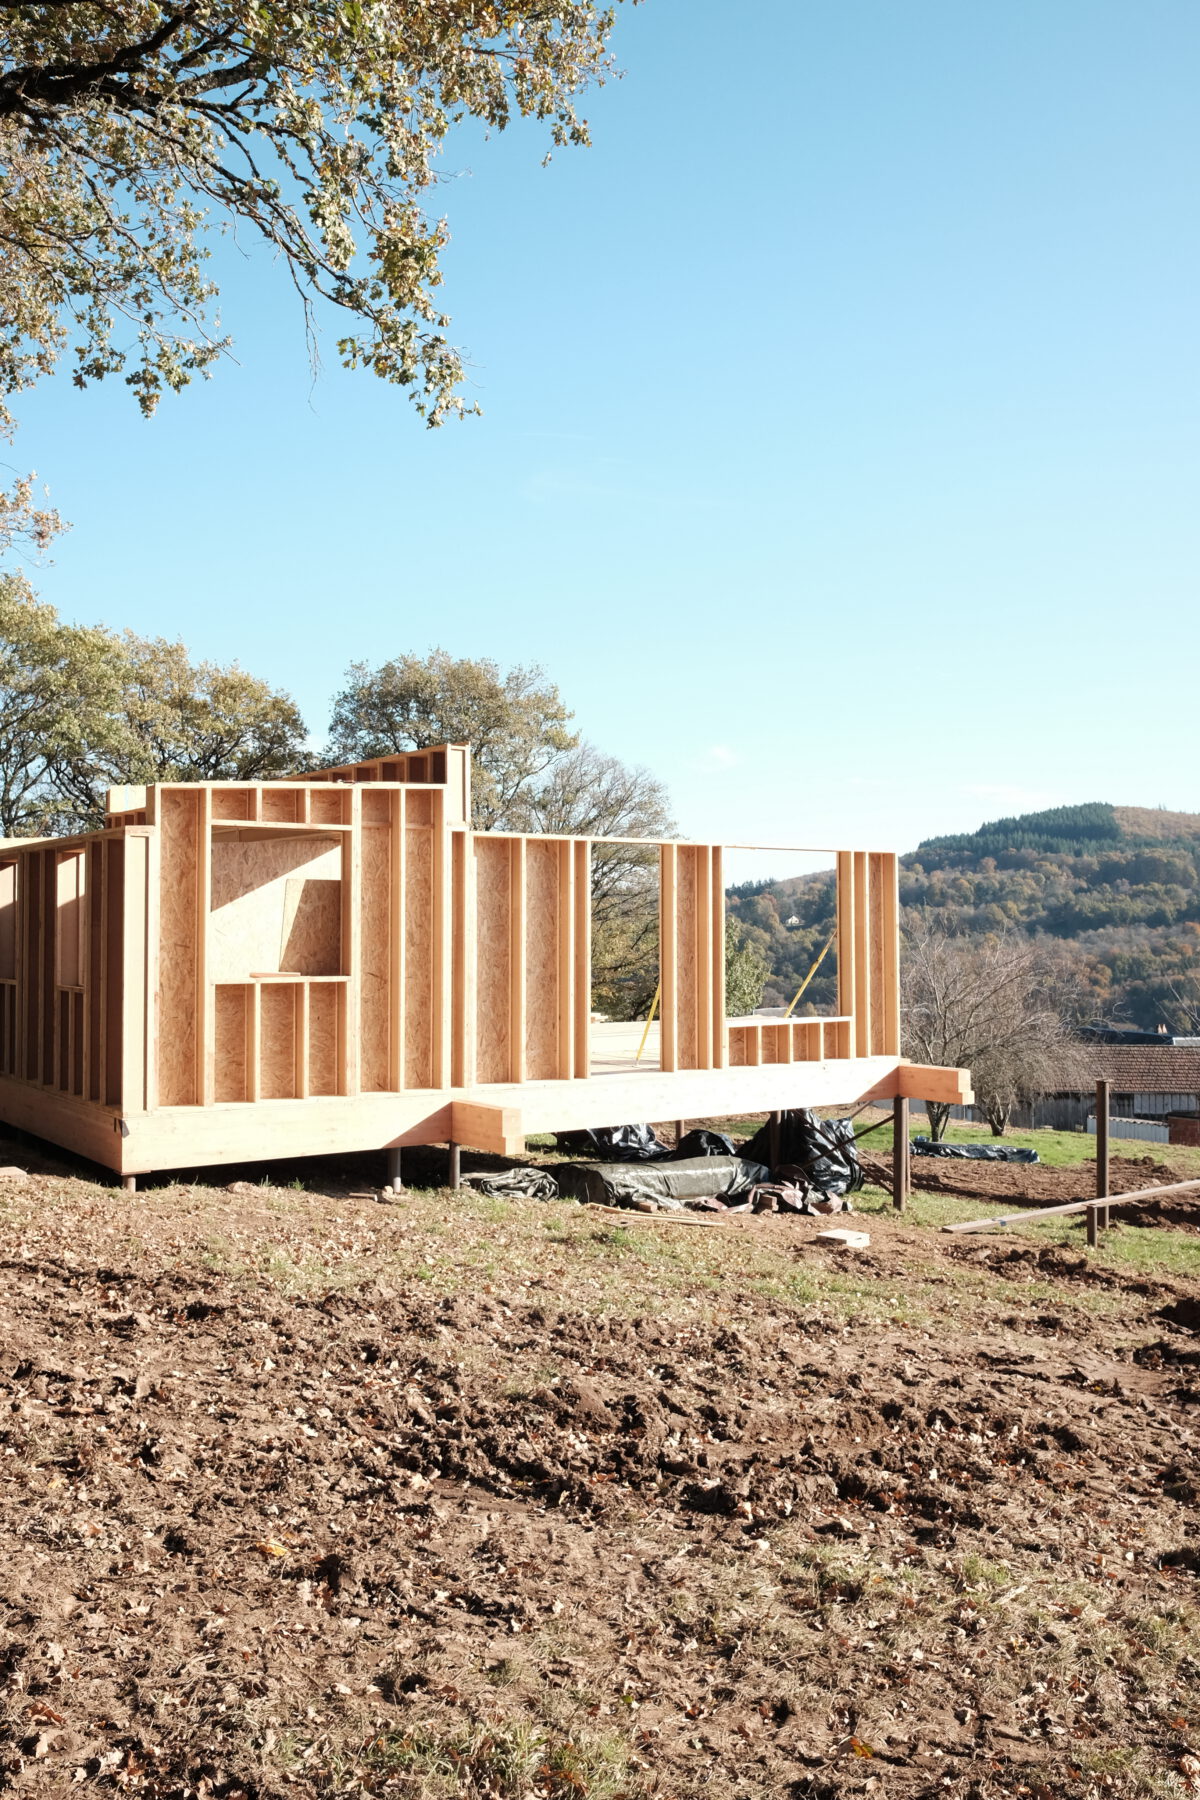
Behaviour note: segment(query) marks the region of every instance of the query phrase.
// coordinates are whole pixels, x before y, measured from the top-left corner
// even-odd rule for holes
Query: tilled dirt
[[[912,1185],[918,1191],[1036,1206],[1094,1198],[1094,1164],[1068,1168],[914,1156],[911,1160]],[[1177,1183],[1187,1178],[1176,1169],[1149,1156],[1139,1158],[1114,1157],[1110,1165],[1110,1193],[1131,1193],[1147,1187]],[[1176,1222],[1200,1225],[1200,1188],[1192,1194],[1167,1196],[1121,1212],[1128,1222]],[[890,1189],[892,1176],[891,1153],[861,1151],[860,1156],[867,1180]]]
[[[850,1264],[820,1252],[808,1221],[711,1228],[777,1246],[780,1266],[825,1269],[832,1293],[925,1263],[945,1287],[945,1324],[934,1331],[746,1290],[722,1295],[727,1319],[597,1315],[581,1292],[532,1301],[496,1274],[451,1297],[379,1280],[304,1297],[206,1270],[186,1230],[172,1237],[172,1191],[152,1197],[163,1221],[159,1266],[123,1262],[113,1236],[10,1255],[4,1266],[0,1671],[6,1692],[0,1786],[40,1794],[125,1792],[163,1800],[280,1800],[299,1795],[493,1796],[516,1800],[786,1796],[1034,1796],[1185,1793],[1200,1724],[1196,1427],[1200,1417],[1200,1287],[1182,1280],[1126,1279],[1072,1251],[999,1239],[945,1240],[872,1219],[872,1250]]]

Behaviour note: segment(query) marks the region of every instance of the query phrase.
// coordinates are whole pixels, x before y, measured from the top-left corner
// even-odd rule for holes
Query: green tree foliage
[[[105,790],[110,785],[168,780],[252,779],[290,772],[304,765],[305,728],[291,698],[237,667],[192,661],[182,643],[65,624],[50,605],[37,599],[18,577],[0,580],[0,821],[7,836],[94,828],[103,823]]]
[[[37,599],[21,576],[0,576],[0,828],[5,836],[45,834],[68,825],[58,781],[65,769],[87,767],[94,745],[108,734],[120,707],[121,671],[112,636],[101,628],[75,627],[62,623],[53,607]]]
[[[775,882],[758,880],[733,887],[726,896],[729,915],[737,921],[742,945],[753,948],[766,960],[769,971],[760,1003],[785,1006],[790,1003],[829,939],[836,919],[836,891],[833,873],[821,873]],[[830,952],[809,984],[797,1009],[798,1015],[832,1012],[836,1008],[837,988],[836,957]]]
[[[562,756],[578,747],[580,739],[567,726],[571,716],[557,689],[538,666],[517,666],[504,673],[491,659],[454,658],[439,648],[422,657],[406,653],[373,669],[362,663],[352,665],[334,702],[327,759],[330,765],[446,743],[471,744],[473,767],[473,822],[479,829],[525,829],[542,782]]]
[[[725,1012],[729,1019],[753,1013],[761,1003],[771,967],[768,957],[757,943],[746,940],[745,929],[731,912],[725,921]]]
[[[0,235],[0,391],[10,396],[34,382],[70,348],[78,385],[122,370],[144,411],[212,365],[225,344],[209,322],[215,288],[205,269],[207,219],[250,229],[285,266],[309,316],[318,299],[333,303],[345,321],[340,357],[405,387],[430,425],[460,407],[461,358],[448,342],[438,296],[447,224],[427,209],[439,154],[453,126],[468,121],[496,131],[519,115],[543,122],[553,144],[586,143],[589,132],[576,107],[583,89],[607,75],[611,13],[585,0],[369,0],[293,0],[287,7],[250,0],[9,0],[0,14]]]

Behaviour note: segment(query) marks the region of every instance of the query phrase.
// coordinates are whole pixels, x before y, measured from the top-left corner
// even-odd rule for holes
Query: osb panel
[[[332,975],[341,973],[342,883],[339,877],[315,877],[307,876],[287,877],[284,886],[283,916],[278,966],[280,970],[308,975]],[[336,849],[331,855],[341,863]]]
[[[763,1062],[768,1065],[789,1062],[790,1036],[790,1028],[785,1025],[770,1024],[762,1026]]]
[[[121,839],[106,845],[104,871],[105,893],[105,935],[104,958],[106,978],[103,996],[104,1080],[100,1097],[107,1105],[119,1104],[121,1098],[124,974],[124,932],[126,845]]]
[[[262,817],[264,821],[284,822],[303,822],[303,808],[304,788],[294,785],[282,787],[263,787],[261,798]]]
[[[696,852],[688,847],[681,847],[678,854],[676,907],[677,921],[677,1064],[682,1069],[696,1068],[698,1062],[696,1016],[698,939],[696,926],[697,886]]]
[[[85,896],[85,853],[81,851],[59,858],[56,870],[56,980],[60,986],[80,987],[83,979],[83,946],[85,926],[84,904]]]
[[[247,1031],[248,1011],[251,1001],[251,989],[246,986],[217,986],[215,994],[214,1050],[215,1054],[214,1097],[217,1102],[245,1101],[247,1097]]]
[[[161,1105],[193,1105],[197,1099],[197,886],[199,866],[198,794],[160,789],[158,813],[160,843],[158,1092]]]
[[[210,979],[224,983],[243,983],[250,975],[282,971],[312,974],[340,973],[341,941],[340,908],[341,850],[309,840],[284,837],[281,841],[218,839],[213,842],[209,957]]]
[[[426,791],[414,791],[406,795],[406,814],[409,824],[431,825],[433,821],[432,807],[433,795]],[[418,779],[410,774],[409,779]]]
[[[792,1027],[795,1060],[821,1060],[821,1050],[822,1027],[819,1021],[794,1023]]]
[[[510,848],[507,839],[490,842],[476,838],[474,844],[476,864],[476,1080],[482,1083],[507,1081],[510,1077],[511,917],[511,869]]]
[[[17,863],[0,864],[0,979],[9,980],[16,977],[16,895]]]
[[[406,862],[404,907],[405,985],[404,1006],[405,1088],[433,1086],[434,924],[433,889],[433,847],[432,830],[410,826],[406,830]]]
[[[317,984],[309,988],[309,1034],[308,1057],[309,1091],[312,1095],[335,1095],[339,1089],[338,1073],[339,1011],[344,990],[338,986]]]
[[[387,825],[364,823],[361,838],[360,972],[359,995],[360,1085],[364,1092],[388,1091],[392,1085],[390,1072],[391,958],[391,831]],[[364,801],[378,798],[390,803],[391,796],[363,794]]]
[[[347,821],[347,808],[349,804],[349,796],[339,791],[314,789],[310,791],[310,820],[314,823],[343,823]]]
[[[730,1066],[740,1067],[745,1066],[751,1061],[749,1050],[749,1031],[745,1028],[731,1027],[728,1033],[728,1058]]]
[[[560,889],[558,844],[529,839],[526,848],[526,1035],[527,1079],[553,1079],[559,1075],[558,1053],[559,1041],[558,999],[560,974],[559,947]]]
[[[292,984],[270,984],[262,986],[260,999],[259,1091],[262,1099],[295,1098],[296,1042],[296,1005],[297,987]]]
[[[103,921],[105,844],[101,841],[90,844],[87,853],[88,864],[86,878],[87,902],[88,964],[86,1026],[87,1058],[87,1098],[94,1101],[101,1099],[101,1065],[103,1050],[103,1017],[101,1004],[105,977]]]
[[[220,820],[247,820],[254,818],[254,788],[226,789],[214,787],[212,791],[212,818]]]
[[[363,822],[382,824],[386,825],[390,822],[392,799],[392,795],[386,792],[376,791],[368,787],[364,791],[362,799]]]

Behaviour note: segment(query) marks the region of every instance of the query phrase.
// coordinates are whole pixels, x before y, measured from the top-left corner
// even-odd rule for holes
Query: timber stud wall
[[[283,780],[112,789],[106,830],[67,840],[8,840],[0,844],[0,1116],[121,1170],[412,1142],[521,1143],[521,1089],[530,1095],[525,1118],[561,1117],[564,1128],[604,1107],[607,1075],[591,1076],[592,853],[594,840],[471,832],[469,752],[455,745]],[[879,1081],[899,1059],[896,857],[843,851],[837,858],[838,1017],[725,1021],[724,870],[721,846],[670,842],[643,846],[659,863],[662,1082],[734,1073],[743,1105],[754,1070],[777,1064],[844,1065],[875,1059],[863,1082]]]

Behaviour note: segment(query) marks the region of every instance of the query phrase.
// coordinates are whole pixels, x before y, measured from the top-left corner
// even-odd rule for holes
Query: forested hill
[[[1081,1014],[1120,1015],[1149,1028],[1163,1021],[1176,1030],[1197,1030],[1200,1011],[1200,815],[1095,802],[992,821],[969,833],[928,839],[902,859],[900,881],[903,906],[931,908],[958,932],[985,933],[1008,927],[1054,939],[1074,962]],[[832,920],[832,880],[827,876],[796,881],[751,884],[730,894],[731,909],[771,958],[774,978],[767,999],[791,996],[828,934]],[[824,1006],[833,1000],[833,978],[824,965],[803,998]]]

